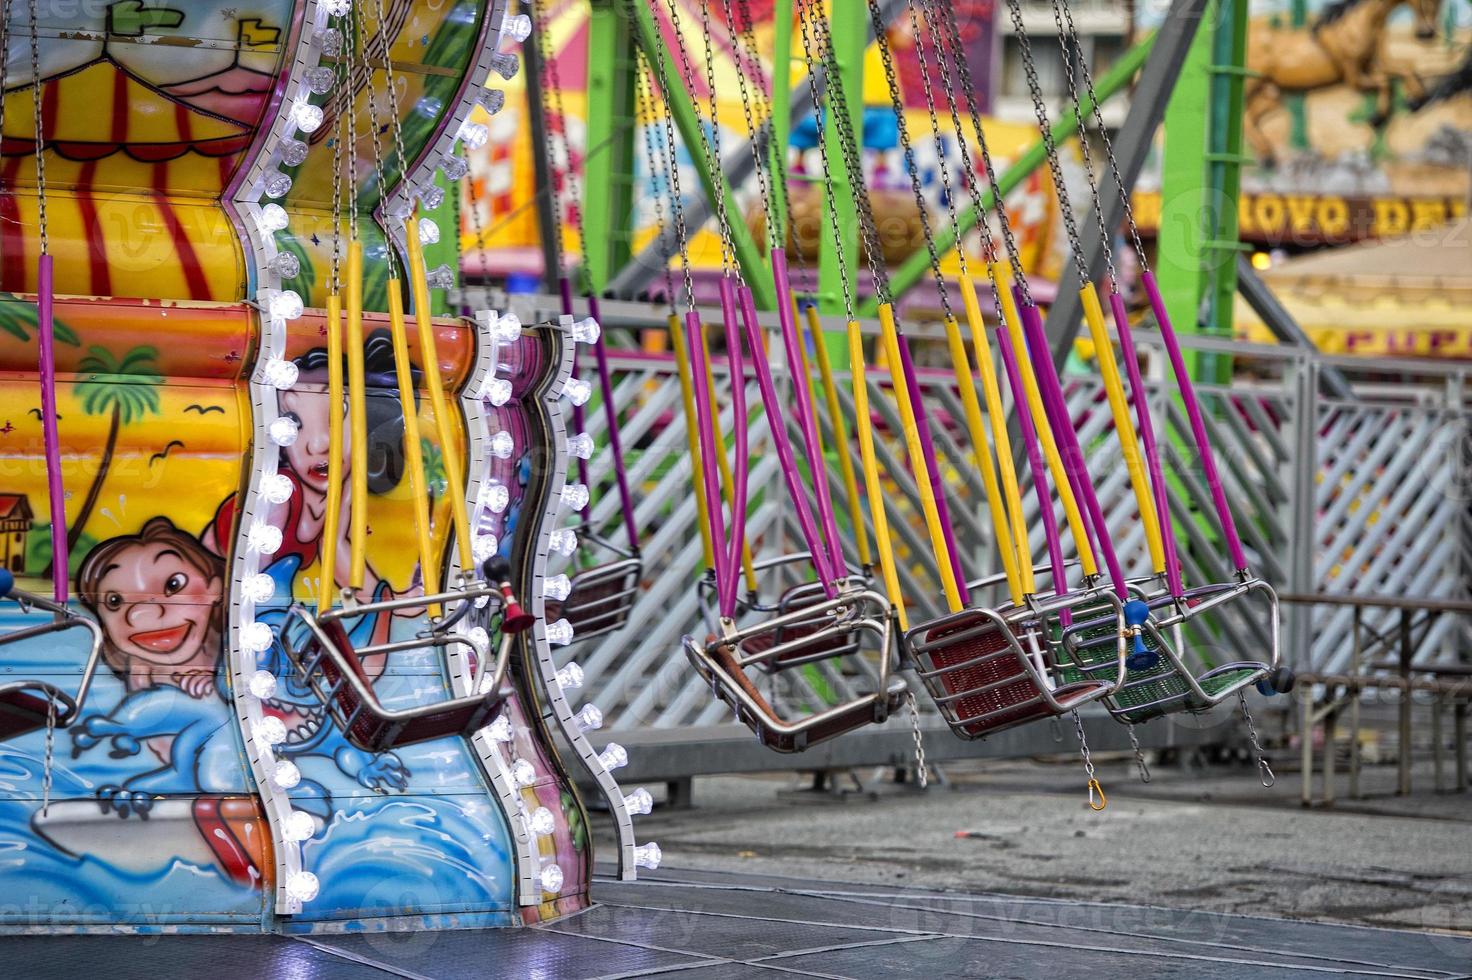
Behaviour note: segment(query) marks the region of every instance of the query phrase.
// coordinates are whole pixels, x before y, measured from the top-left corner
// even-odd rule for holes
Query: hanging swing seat
[[[1279,602],[1273,589],[1259,578],[1251,577],[1235,583],[1209,585],[1187,590],[1178,598],[1164,591],[1145,595],[1140,601],[1151,613],[1143,622],[1130,626],[1133,636],[1124,682],[1105,700],[1106,706],[1119,721],[1135,724],[1176,712],[1203,713],[1249,685],[1263,681],[1277,667],[1279,656]],[[1265,601],[1270,640],[1267,658],[1230,661],[1195,673],[1183,659],[1186,625],[1227,604],[1253,594]],[[1103,667],[1115,624],[1089,617],[1061,632],[1061,645],[1069,661],[1062,673],[1070,681],[1096,677]]]
[[[888,599],[870,590],[843,591],[837,598],[806,606],[756,625],[740,628],[727,621],[719,636],[712,636],[703,644],[688,635],[683,640],[688,659],[720,700],[725,701],[766,746],[778,752],[793,753],[867,725],[883,723],[903,702],[908,688],[902,678],[890,674],[891,619]],[[814,646],[823,649],[822,659],[837,657],[835,650],[877,654],[878,669],[870,691],[827,709],[798,718],[785,718],[754,685],[745,671],[796,656],[813,659]]]
[[[546,602],[546,618],[549,622],[561,618],[566,618],[573,629],[573,643],[619,630],[625,625],[639,596],[643,572],[642,558],[637,552],[619,548],[603,538],[585,530],[579,533],[579,539],[599,545],[616,555],[614,560],[581,570],[570,578],[570,591],[562,602]]]
[[[915,669],[950,728],[958,737],[970,740],[990,735],[1025,723],[1062,714],[1110,694],[1124,678],[1125,630],[1122,605],[1111,593],[1086,591],[1056,597],[1032,598],[1024,605],[966,609],[911,628],[902,641]],[[1061,612],[1083,606],[1096,607],[1112,601],[1116,615],[1106,621],[1114,627],[1115,656],[1101,667],[1097,675],[1068,678],[1060,674],[1049,638]]]
[[[405,709],[390,709],[382,703],[362,659],[429,647],[442,648],[457,644],[468,646],[477,657],[481,652],[466,634],[450,629],[473,611],[478,619],[486,619],[486,611],[473,609],[476,600],[501,596],[500,590],[485,583],[473,583],[464,589],[437,595],[405,597],[371,603],[351,603],[318,615],[296,604],[280,634],[283,649],[302,680],[326,708],[349,741],[370,753],[453,735],[468,736],[496,719],[506,696],[501,687],[506,672],[512,635],[503,630],[501,645],[489,672],[482,670],[471,694]],[[444,603],[461,603],[457,611],[441,619],[418,637],[354,648],[343,625],[344,618],[378,614],[392,614],[393,610]],[[306,627],[305,636],[288,628],[295,619]]]
[[[826,630],[833,617],[821,609],[829,600],[820,582],[808,581],[788,585],[774,601],[762,599],[757,592],[738,598],[737,610],[740,617],[774,616],[785,625],[749,638],[742,647],[748,653],[757,653],[776,647],[784,648],[777,656],[756,662],[758,668],[769,674],[810,663],[857,653],[863,637],[857,633],[844,634]],[[770,573],[790,565],[811,564],[809,551],[765,558],[752,567],[760,579],[768,578]],[[867,590],[871,583],[868,577],[850,568],[848,577],[840,586],[847,591]],[[713,603],[714,595],[713,582],[707,579],[701,585],[708,620],[715,624],[719,619]]]
[[[96,622],[48,599],[15,588],[13,574],[0,569],[0,595],[14,599],[25,613],[33,609],[52,614],[51,621],[12,631],[0,637],[0,647],[78,628],[90,633],[90,648],[76,693],[71,694],[48,682],[37,679],[26,679],[0,684],[0,742],[20,737],[47,727],[49,717],[56,728],[66,728],[79,716],[100,658],[102,643],[102,631]]]

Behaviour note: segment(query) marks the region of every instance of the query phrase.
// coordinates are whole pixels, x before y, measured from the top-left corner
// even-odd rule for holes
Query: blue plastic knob
[[[1146,670],[1155,666],[1158,661],[1158,655],[1147,647],[1142,634],[1136,633],[1132,639],[1131,649],[1126,661],[1127,667],[1134,670]],[[1131,599],[1124,603],[1123,610],[1125,621],[1128,626],[1137,628],[1142,626],[1150,619],[1150,609],[1144,601],[1137,599]]]
[[[0,596],[9,596],[14,588],[15,582],[13,573],[6,569],[0,567]]]

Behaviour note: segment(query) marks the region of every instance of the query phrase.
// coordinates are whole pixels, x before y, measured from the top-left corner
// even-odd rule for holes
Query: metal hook
[[[1260,780],[1262,785],[1266,788],[1271,788],[1276,783],[1276,777],[1265,757],[1259,757],[1258,762],[1260,770]]]
[[[1149,784],[1152,780],[1152,775],[1147,763],[1143,756],[1137,754],[1136,759],[1137,767],[1142,783]]]
[[[1088,782],[1089,804],[1090,809],[1096,812],[1102,811],[1107,807],[1108,802],[1101,785],[1097,779],[1091,777]]]

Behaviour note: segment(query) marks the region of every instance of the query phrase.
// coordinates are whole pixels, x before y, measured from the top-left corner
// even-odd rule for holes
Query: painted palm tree
[[[98,470],[80,510],[68,530],[68,545],[74,547],[80,537],[107,478],[121,428],[152,414],[160,414],[160,397],[156,387],[165,381],[157,372],[158,350],[151,346],[136,346],[119,359],[108,349],[93,345],[79,363],[81,377],[73,388],[86,415],[110,415],[108,432]]]

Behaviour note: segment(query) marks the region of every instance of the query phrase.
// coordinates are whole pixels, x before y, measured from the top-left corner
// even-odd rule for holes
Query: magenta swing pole
[[[598,335],[593,345],[610,447],[623,521],[630,549],[636,556],[640,549],[635,511],[626,471],[606,346],[597,296],[589,292],[586,298],[590,314],[595,323],[600,324]]]
[[[725,579],[724,525],[716,457],[717,448],[711,412],[710,390],[707,380],[705,350],[701,318],[694,309],[685,313],[685,323],[696,403],[695,416],[700,451],[703,461],[702,474],[707,502],[707,521],[712,537],[712,559],[719,603],[725,616],[726,596],[721,586]]]
[[[51,254],[43,252],[38,259],[38,317],[37,328],[44,455],[46,464],[51,526],[53,597],[58,604],[66,604],[68,596],[69,565],[64,490],[62,481],[55,383],[54,323],[53,298],[53,264]]]

